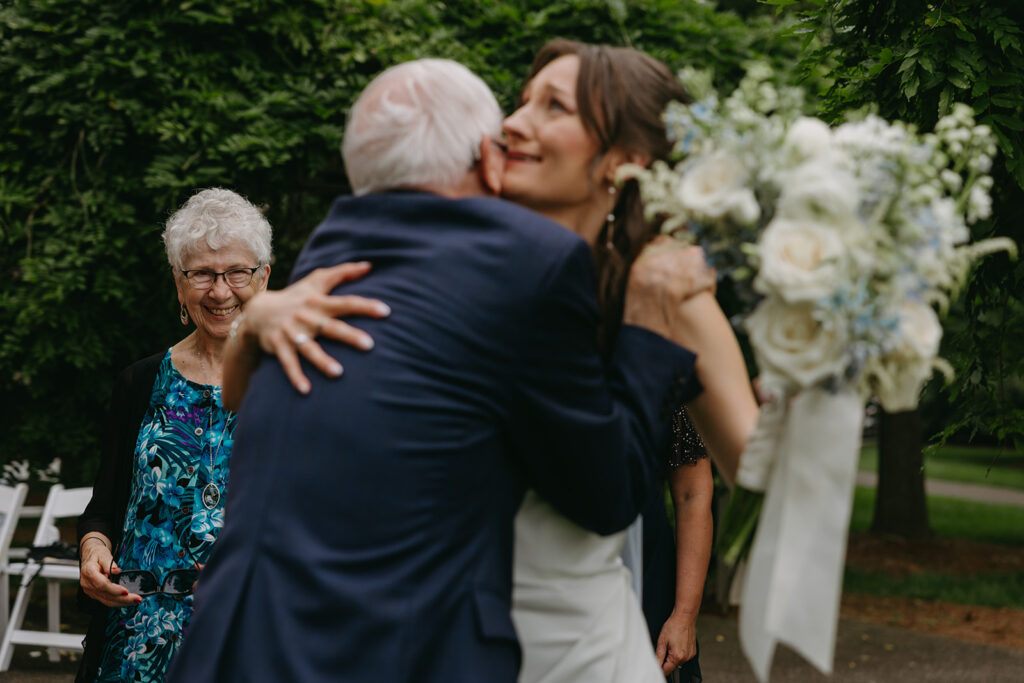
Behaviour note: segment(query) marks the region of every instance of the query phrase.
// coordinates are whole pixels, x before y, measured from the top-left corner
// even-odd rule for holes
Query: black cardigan
[[[99,532],[110,538],[113,553],[120,545],[131,488],[132,467],[139,430],[149,405],[158,370],[166,350],[136,362],[121,372],[114,387],[102,446],[101,461],[94,486],[92,498],[78,521],[79,544],[84,535],[90,532]],[[79,605],[92,614],[85,641],[85,649],[75,683],[92,683],[95,679],[103,651],[108,608],[88,597],[79,588]]]

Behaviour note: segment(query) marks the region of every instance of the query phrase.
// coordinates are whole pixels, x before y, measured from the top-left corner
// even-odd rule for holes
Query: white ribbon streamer
[[[779,441],[784,433],[784,424],[787,412],[787,402],[783,400],[776,400],[761,406],[759,417],[740,459],[735,483],[750,491],[762,492],[766,489],[773,464],[779,449]]]
[[[852,388],[835,393],[819,389],[803,390],[790,401],[777,454],[748,563],[740,611],[740,643],[760,682],[767,682],[776,646],[780,641],[792,647],[826,675],[832,671],[846,544],[863,417],[863,401]]]

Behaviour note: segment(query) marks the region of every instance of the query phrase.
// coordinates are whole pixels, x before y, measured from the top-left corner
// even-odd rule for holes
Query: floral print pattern
[[[194,383],[184,378],[173,365],[170,349],[160,364],[148,410],[140,428],[136,447],[132,485],[121,544],[115,559],[120,569],[148,569],[161,581],[169,570],[194,568],[194,562],[204,563],[224,521],[223,506],[227,488],[229,456],[232,450],[233,415],[221,406],[220,387]],[[145,595],[140,604],[108,610],[107,637],[97,681],[163,681],[170,661],[178,649],[192,612],[193,596]],[[221,490],[221,499],[211,511],[203,505],[201,492],[211,481]]]

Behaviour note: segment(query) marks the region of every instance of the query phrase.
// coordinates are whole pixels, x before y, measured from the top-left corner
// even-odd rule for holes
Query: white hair
[[[442,59],[420,59],[391,67],[379,75],[368,85],[352,107],[342,147],[347,174],[354,193],[359,194],[402,187],[450,187],[462,179],[478,158],[479,145],[485,135],[495,137],[501,134],[502,112],[490,88],[466,67],[454,61]]]
[[[173,268],[182,269],[185,257],[205,248],[216,250],[233,243],[238,243],[250,250],[258,265],[270,264],[272,235],[271,226],[258,208],[236,192],[221,188],[211,188],[199,191],[188,199],[168,220],[162,236],[169,262]]]

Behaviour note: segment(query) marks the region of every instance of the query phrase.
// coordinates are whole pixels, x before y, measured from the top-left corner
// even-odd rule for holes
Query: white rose
[[[874,381],[875,392],[884,410],[889,413],[897,413],[915,409],[918,404],[921,390],[925,382],[931,377],[933,369],[932,363],[923,359],[906,360],[890,357],[877,360],[869,365],[868,372]]]
[[[906,301],[901,304],[899,311],[898,338],[898,352],[905,356],[927,359],[929,363],[937,356],[942,335],[942,328],[937,315],[931,306],[917,301]]]
[[[831,132],[828,126],[819,119],[807,117],[799,117],[790,127],[786,134],[784,141],[784,148],[789,151],[792,157],[800,161],[828,155],[831,149]]]
[[[809,301],[830,295],[843,281],[845,246],[838,229],[807,219],[775,219],[767,227],[762,235],[758,248],[761,260],[760,270],[754,284],[756,290],[766,294],[775,293],[788,302]]]
[[[807,218],[833,224],[853,227],[859,224],[857,211],[860,198],[856,179],[835,165],[820,160],[802,165],[783,176],[781,192],[775,217],[792,218]]]
[[[905,301],[899,307],[897,337],[894,349],[871,365],[868,372],[875,378],[876,392],[886,412],[899,412],[914,409],[917,405],[922,386],[932,375],[934,361],[937,356],[942,335],[942,330],[938,317],[931,306],[915,301]]]
[[[745,166],[736,158],[724,153],[716,153],[695,162],[687,171],[680,182],[678,193],[680,203],[699,217],[717,219],[730,215],[740,222],[753,222],[759,216],[760,212],[752,192],[746,185],[749,173]]]
[[[825,325],[814,317],[815,307],[805,303],[790,305],[775,297],[768,297],[761,302],[745,323],[762,377],[762,382],[771,387],[793,387],[797,389],[810,387],[827,378],[841,374],[844,368],[845,336],[834,327]]]

